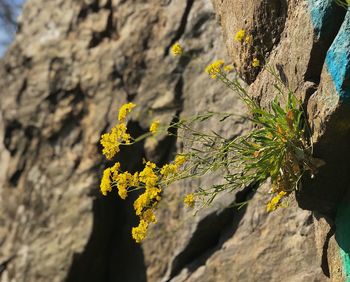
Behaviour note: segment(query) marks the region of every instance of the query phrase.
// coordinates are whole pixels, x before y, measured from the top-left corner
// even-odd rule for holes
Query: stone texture
[[[328,224],[333,225],[337,209],[348,188],[348,168],[347,163],[349,148],[348,142],[349,106],[348,99],[350,70],[349,69],[349,12],[335,5],[334,1],[311,1],[288,1],[286,18],[284,24],[284,28],[280,30],[280,39],[271,52],[266,54],[269,65],[275,68],[280,79],[280,87],[286,91],[290,89],[301,98],[306,109],[311,127],[311,136],[314,143],[314,156],[323,160],[327,163],[320,167],[316,177],[312,179],[305,177],[302,187],[297,194],[297,200],[300,207],[322,214],[330,219]],[[274,86],[276,81],[267,70],[262,69],[250,87],[250,92],[263,106],[268,107],[271,100],[279,95]],[[219,15],[222,10],[226,11],[226,16],[232,23],[230,28],[223,24],[224,33],[230,33],[225,38],[232,37],[239,28],[234,22],[238,17],[239,1],[232,3],[228,1],[214,1],[219,9]],[[327,257],[327,250],[336,248],[328,245],[330,237],[329,228],[325,228],[322,223],[316,220],[315,225],[317,231],[316,235],[318,243],[321,237],[325,244],[320,252],[321,258]],[[244,17],[246,26],[252,26],[259,13],[264,14],[263,10],[256,10],[251,7],[247,10],[256,15]],[[339,261],[338,253],[329,251],[333,254],[328,261]],[[239,53],[239,49],[235,47],[227,40],[228,44],[233,51]],[[254,1],[255,6],[263,5],[266,1]],[[327,259],[323,263],[323,269],[327,273]],[[230,7],[238,8],[233,12]],[[335,278],[337,273],[331,274]]]
[[[106,163],[100,155],[99,136],[114,124],[119,106],[126,101],[132,101],[139,105],[129,127],[134,135],[147,131],[151,120],[156,119],[168,124],[177,116],[186,117],[204,110],[226,111],[244,115],[244,108],[234,95],[218,83],[209,79],[203,71],[204,66],[217,57],[232,60],[250,85],[250,92],[266,106],[274,96],[272,79],[266,71],[252,70],[250,60],[258,54],[232,41],[237,29],[244,28],[254,35],[254,43],[278,70],[284,83],[305,99],[312,122],[319,157],[326,158],[322,137],[329,141],[329,123],[342,105],[337,96],[331,96],[332,108],[326,107],[320,102],[333,84],[319,59],[323,60],[346,15],[332,5],[330,13],[338,13],[331,26],[314,28],[306,1],[228,1],[211,1],[151,0],[117,0],[53,1],[28,0],[22,14],[18,35],[0,65],[0,142],[0,266],[0,281],[85,281],[282,281],[327,281],[324,264],[330,265],[330,275],[336,278],[337,247],[329,236],[329,226],[311,218],[310,212],[299,209],[295,200],[290,198],[290,207],[271,214],[265,213],[265,205],[268,200],[268,184],[256,192],[251,186],[242,191],[221,196],[211,207],[195,215],[182,207],[182,196],[200,185],[209,185],[220,180],[220,171],[201,179],[176,184],[165,192],[157,214],[159,222],[150,229],[150,237],[139,247],[130,239],[130,229],[137,223],[132,208],[132,198],[121,202],[114,193],[105,198],[98,193],[99,178]],[[119,155],[125,169],[137,171],[144,156],[162,163],[171,160],[175,152],[184,145],[168,137],[148,140],[134,149],[124,151]],[[230,138],[250,129],[250,125],[238,118],[221,123],[213,120],[197,126],[205,130],[214,129]],[[169,53],[170,46],[177,41],[182,43],[192,57],[172,58]],[[329,212],[335,205],[320,210],[320,201],[304,202],[304,207]],[[240,210],[230,207],[235,200],[244,201],[249,199],[249,204]],[[334,166],[329,166],[319,175],[326,175]],[[324,30],[331,30],[330,35],[324,35]]]
[[[278,45],[284,26],[287,16],[287,1],[255,1],[233,0],[213,0],[214,6],[219,21],[223,29],[224,39],[230,56],[237,67],[241,74],[248,82],[252,82],[255,78],[257,74],[257,70],[252,67],[251,63],[254,58],[264,59],[274,47]],[[236,32],[243,29],[254,37],[252,45],[243,44],[234,40]]]

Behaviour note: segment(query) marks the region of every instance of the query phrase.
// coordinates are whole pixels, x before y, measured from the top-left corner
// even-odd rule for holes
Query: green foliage
[[[350,5],[350,0],[335,0],[336,3],[341,6],[347,9]]]
[[[217,61],[207,67],[209,75],[214,79],[218,79],[237,94],[247,106],[249,114],[246,118],[250,120],[254,128],[248,133],[233,139],[229,140],[214,132],[208,133],[193,131],[191,124],[204,121],[215,116],[224,121],[233,114],[225,113],[207,113],[207,115],[201,115],[187,123],[181,121],[174,126],[182,129],[188,134],[179,138],[190,139],[193,145],[188,150],[187,154],[189,161],[192,165],[187,175],[193,177],[224,168],[227,172],[222,183],[208,188],[199,188],[196,194],[198,198],[205,198],[204,204],[210,204],[218,194],[224,191],[237,189],[261,183],[271,177],[272,191],[275,195],[267,207],[268,212],[274,210],[281,205],[282,198],[298,188],[301,177],[306,171],[315,172],[315,161],[312,157],[312,149],[304,135],[307,128],[304,112],[301,104],[291,91],[283,92],[284,87],[273,69],[266,68],[276,80],[275,87],[280,96],[276,97],[270,104],[270,109],[264,109],[253,100],[248,94],[237,78],[231,79],[225,71],[222,61]],[[286,99],[284,107],[279,103],[281,99]]]

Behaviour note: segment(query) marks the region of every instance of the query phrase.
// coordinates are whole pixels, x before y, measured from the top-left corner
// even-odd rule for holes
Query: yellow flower
[[[139,243],[146,237],[148,228],[148,223],[144,220],[141,219],[139,225],[137,227],[133,227],[132,230],[132,236],[135,240],[138,244]]]
[[[239,42],[242,42],[245,36],[245,30],[242,29],[238,31],[235,35],[234,39]]]
[[[149,196],[150,195],[146,192],[142,194],[135,200],[134,204],[134,210],[135,208],[136,215],[141,215],[143,209],[148,206],[150,201]]]
[[[104,170],[102,179],[101,180],[100,189],[102,194],[105,196],[107,195],[107,192],[111,192],[112,191],[111,184],[110,175],[111,177],[111,170],[112,169],[108,168]]]
[[[222,60],[218,60],[214,62],[206,67],[205,72],[206,72],[210,75],[212,79],[214,79],[218,76],[217,75],[221,73],[221,69],[224,64],[224,61]]]
[[[112,129],[112,132],[110,133],[102,134],[100,142],[103,147],[102,153],[106,156],[107,159],[111,159],[115,154],[119,152],[119,146],[120,144],[118,140],[118,136],[116,131]]]
[[[122,141],[127,144],[130,144],[131,136],[125,131],[127,131],[127,127],[125,123],[121,123],[116,125],[114,130],[116,130],[116,135],[119,140]]]
[[[252,45],[253,43],[253,37],[251,35],[247,35],[245,38],[245,42]]]
[[[183,53],[183,49],[179,43],[180,42],[177,42],[171,46],[171,52],[173,56],[181,56]]]
[[[184,202],[187,207],[193,208],[195,204],[195,197],[193,193],[186,195],[184,199]]]
[[[135,172],[132,178],[131,180],[130,178],[130,186],[133,187],[138,187],[139,185],[139,173],[137,172]]]
[[[113,165],[114,166],[110,168],[112,174],[112,178],[114,181],[117,175],[118,175],[120,167],[120,163],[118,162],[117,162]]]
[[[152,209],[147,209],[142,215],[142,219],[149,223],[154,223],[156,222],[156,218]]]
[[[126,118],[126,117],[136,105],[132,103],[129,103],[122,105],[119,110],[118,120],[121,122],[124,122]]]
[[[224,71],[228,73],[234,70],[234,67],[231,65],[227,65],[225,66],[224,67]]]
[[[173,175],[177,173],[178,168],[184,164],[186,160],[186,157],[182,155],[177,155],[173,164],[166,164],[161,168],[160,173],[165,178],[169,176],[169,175]]]
[[[275,197],[274,196],[266,206],[267,212],[271,212],[276,210],[281,204],[281,200],[287,193],[283,191],[280,191]]]
[[[177,166],[173,164],[166,164],[161,168],[160,173],[162,175],[166,178],[168,176],[172,174],[175,174],[177,170]]]
[[[255,68],[260,66],[260,61],[256,58],[254,58],[252,64],[253,67]]]
[[[124,142],[124,144],[130,144],[131,136],[126,132],[127,128],[125,123],[119,123],[113,128],[112,129],[110,133],[102,134],[100,142],[103,147],[102,153],[106,156],[107,159],[111,159],[114,155],[120,151],[119,147],[122,142]]]
[[[178,155],[177,157],[176,155],[175,161],[175,165],[178,167],[182,166],[186,161],[186,157],[182,155]]]
[[[134,207],[135,211],[138,216],[142,214],[142,211],[146,208],[150,208],[152,202],[153,202],[153,206],[157,206],[155,205],[160,201],[160,197],[159,194],[161,193],[161,189],[156,187],[150,187],[146,189],[146,191],[137,198],[134,203]]]
[[[159,125],[159,120],[156,120],[151,123],[149,131],[154,134],[156,133]]]
[[[127,189],[130,185],[131,180],[132,182],[133,177],[130,173],[126,171],[126,172],[119,174],[116,181],[117,183],[118,193],[121,198],[124,199],[127,197]]]
[[[153,170],[157,166],[153,163],[148,161],[146,164],[145,168],[139,174],[139,178],[140,182],[144,183],[146,187],[146,189],[149,187],[153,187],[157,185],[158,180],[158,176],[156,174]]]

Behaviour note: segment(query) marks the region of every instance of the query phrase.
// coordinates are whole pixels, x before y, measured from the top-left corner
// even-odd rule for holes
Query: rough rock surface
[[[0,65],[0,200],[0,281],[85,281],[327,281],[327,253],[328,235],[308,211],[301,210],[293,199],[290,207],[271,214],[265,213],[268,185],[256,192],[251,189],[223,196],[210,208],[194,216],[182,206],[181,197],[199,185],[215,181],[220,175],[213,175],[201,181],[184,182],[166,191],[157,215],[159,222],[150,231],[150,237],[140,247],[130,239],[130,229],[137,223],[132,208],[132,199],[120,202],[115,193],[103,198],[98,191],[99,179],[106,164],[100,153],[99,136],[114,124],[119,106],[128,100],[140,105],[129,127],[134,135],[145,132],[154,117],[168,124],[177,116],[188,116],[198,111],[221,110],[244,114],[244,108],[233,94],[205,75],[202,68],[214,58],[231,58],[248,82],[254,82],[250,88],[265,106],[272,97],[272,81],[265,72],[259,73],[250,67],[250,60],[256,55],[253,50],[245,49],[233,42],[234,33],[242,27],[251,32],[263,52],[288,80],[289,86],[307,100],[320,83],[322,65],[316,60],[325,54],[333,39],[317,40],[311,24],[306,1],[218,1],[170,0],[80,0],[28,0],[24,8],[17,37]],[[172,159],[174,152],[182,146],[170,137],[147,141],[136,149],[122,152],[120,158],[126,170],[137,170],[144,156],[162,163]],[[230,137],[249,129],[249,125],[238,119],[223,123],[211,122],[206,126]],[[170,45],[179,40],[192,57],[172,58],[169,53]],[[228,206],[236,199],[251,201],[239,211]],[[337,263],[331,264],[331,270],[337,268]],[[336,35],[337,25],[331,37]]]
[[[334,239],[334,231],[337,227],[334,223],[338,209],[349,190],[348,185],[349,179],[347,162],[349,149],[349,102],[348,104],[350,73],[349,63],[350,29],[350,12],[338,6],[331,0],[318,0],[300,1],[295,0],[286,2],[288,12],[284,14],[283,29],[276,22],[273,16],[270,25],[266,22],[267,29],[274,29],[275,44],[271,52],[265,53],[266,61],[275,68],[286,89],[290,89],[302,99],[307,112],[311,129],[311,137],[314,144],[314,156],[324,160],[326,164],[320,168],[315,179],[305,178],[301,189],[297,194],[297,200],[300,207],[314,211],[316,215],[315,219],[316,239],[324,273],[329,273],[334,281],[346,281],[338,254],[337,243]],[[262,69],[250,87],[250,91],[262,105],[268,107],[271,100],[279,94],[274,87],[275,80],[268,71]],[[241,28],[241,23],[236,21],[237,17],[237,12],[242,6],[241,1],[231,1],[214,1],[219,9],[219,13],[229,22],[222,28],[230,33]],[[255,34],[256,30],[251,28],[266,10],[251,8],[252,15],[245,17],[245,26]],[[272,11],[276,1],[255,1],[254,7],[269,5]],[[254,54],[254,49],[242,59],[249,62]],[[229,39],[227,40],[229,48],[234,49]],[[256,37],[261,38],[259,32]],[[261,44],[262,40],[256,43]]]

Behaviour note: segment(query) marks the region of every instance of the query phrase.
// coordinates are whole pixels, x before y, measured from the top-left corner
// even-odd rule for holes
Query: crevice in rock
[[[28,125],[30,126],[24,127],[18,120],[14,120],[6,122],[4,138],[4,146],[9,152],[12,157],[16,156],[14,155],[22,156],[16,159],[17,162],[14,170],[9,173],[9,182],[12,187],[16,187],[20,178],[26,167],[27,163],[27,158],[25,156],[30,148],[33,139],[40,134],[39,129],[34,126]]]
[[[172,45],[178,41],[184,33],[185,31],[189,15],[194,2],[194,0],[187,0],[185,9],[184,10],[180,23],[180,24],[175,35],[168,46],[165,48],[164,57],[167,56]]]
[[[93,200],[93,226],[90,238],[82,253],[75,254],[66,280],[68,282],[89,282],[104,281],[108,282],[121,281],[146,281],[145,267],[141,248],[132,241],[130,233],[131,226],[137,225],[136,219],[132,217],[132,209],[130,209],[131,201],[121,201],[116,193],[112,193],[106,197],[99,196]]]
[[[92,37],[89,43],[88,48],[92,48],[96,47],[105,39],[111,39],[116,31],[115,29],[116,29],[114,22],[114,16],[112,4],[112,0],[108,0],[107,5],[106,3],[105,9],[109,10],[109,13],[106,26],[104,30],[101,32],[93,32]]]
[[[303,176],[302,187],[296,192],[297,202],[301,208],[317,212],[334,219],[337,207],[347,189],[347,185],[350,179],[346,160],[350,158],[350,147],[348,141],[350,137],[350,129],[341,125],[350,121],[350,104],[346,102],[341,102],[341,106],[335,111],[325,123],[322,128],[323,134],[314,146],[313,154],[316,158],[320,158],[326,162],[325,166],[320,167],[315,177]],[[310,92],[306,94],[304,104],[306,109],[310,97],[315,93],[320,82],[321,74],[327,53],[340,29],[345,17],[346,10],[333,3],[327,11],[327,18],[332,22],[325,22],[322,27],[314,32],[318,32],[318,40],[314,45],[311,51],[311,55],[307,70],[305,74],[305,83],[311,82],[312,86],[306,89]]]
[[[25,159],[21,159],[18,163],[16,169],[9,178],[9,183],[10,183],[12,187],[17,187],[17,185],[21,176],[25,169],[26,165],[26,161]]]
[[[83,21],[90,13],[96,13],[100,10],[98,2],[98,0],[95,1],[88,5],[84,5],[80,11],[77,17],[77,18],[79,21]]]
[[[64,140],[73,130],[81,127],[81,122],[86,114],[86,107],[84,106],[85,102],[85,95],[79,84],[73,89],[68,91],[58,90],[52,93],[46,98],[49,103],[49,109],[52,114],[57,110],[59,102],[65,99],[69,99],[70,104],[74,105],[72,111],[65,116],[60,122],[61,126],[59,127],[57,131],[51,133],[48,139],[50,143],[54,144],[60,140]],[[80,129],[75,140],[71,140],[71,145],[76,144],[81,136]]]
[[[6,122],[4,137],[4,145],[6,149],[10,152],[11,156],[13,156],[15,155],[17,151],[17,147],[16,144],[12,144],[13,137],[19,133],[17,132],[22,130],[22,125],[19,121],[15,120],[10,121]]]
[[[20,104],[22,96],[27,88],[28,83],[27,79],[24,79],[20,89],[19,90],[16,97],[16,103],[19,104]]]
[[[324,244],[322,249],[321,268],[325,276],[327,276],[329,279],[330,277],[330,272],[328,260],[328,251],[329,243],[331,238],[335,233],[335,228],[336,227],[332,226],[330,231],[327,233]]]
[[[194,38],[199,38],[205,31],[204,27],[203,29],[202,27],[210,20],[211,20],[215,19],[215,15],[214,13],[206,12],[205,13],[201,13],[196,17],[198,17],[196,21],[193,25],[193,26],[189,32],[189,36],[193,37]]]
[[[119,70],[118,70],[116,65],[114,63],[112,71],[110,75],[110,79],[114,81],[116,81],[116,83],[115,87],[119,89],[123,89],[127,96],[127,100],[128,102],[132,102],[136,96],[138,94],[134,92],[131,92],[128,88],[126,84],[123,76]]]
[[[66,282],[87,282],[104,281],[108,282],[123,281],[131,281],[146,282],[146,267],[144,261],[142,249],[139,244],[135,243],[131,237],[131,228],[138,224],[137,218],[132,208],[132,203],[137,198],[137,193],[133,193],[125,200],[121,200],[115,190],[105,197],[98,194],[95,188],[99,186],[97,182],[92,191],[93,201],[93,228],[89,240],[82,253],[77,253],[74,255],[71,267],[66,278]],[[115,160],[106,164],[110,166],[116,161],[120,161],[123,170],[127,170],[133,172],[141,169],[142,164],[140,162],[144,156],[143,141],[131,147],[123,147]],[[130,121],[128,125],[129,132],[136,137],[141,135],[145,132],[137,122]],[[96,183],[98,180],[98,176],[96,176]]]
[[[1,279],[1,274],[7,269],[7,265],[17,256],[15,255],[13,255],[11,256],[5,260],[0,263],[0,277]]]
[[[210,258],[212,254],[221,249],[222,245],[230,238],[232,237],[237,230],[238,226],[246,211],[247,205],[245,205],[239,209],[236,204],[245,202],[254,195],[257,185],[251,185],[236,193],[235,201],[228,207],[218,211],[209,214],[198,223],[196,230],[193,234],[185,249],[174,258],[171,268],[170,275],[167,281],[169,281],[180,273],[182,269],[187,268],[192,273],[201,266],[205,264],[208,258]]]
[[[302,181],[302,187],[296,191],[296,195],[298,203],[301,208],[317,212],[334,219],[336,213],[337,207],[348,189],[348,184],[350,180],[348,161],[350,158],[350,128],[343,126],[348,123],[350,119],[350,103],[343,103],[330,117],[323,129],[324,133],[314,146],[314,151],[313,155],[324,160],[326,164],[320,167],[315,177],[311,178],[306,174]]]
[[[323,27],[318,31],[319,33],[317,40],[314,43],[311,50],[310,57],[304,79],[306,81],[314,82],[317,86],[320,82],[320,78],[323,66],[326,56],[327,52],[334,40],[345,18],[346,10],[338,5],[334,2],[331,7],[327,10],[327,14],[326,18],[331,20],[329,23],[323,25]]]

